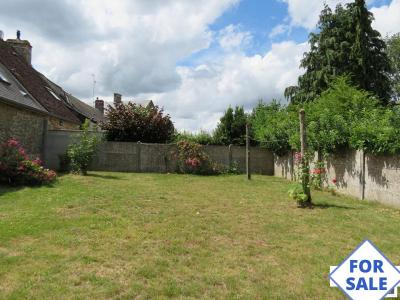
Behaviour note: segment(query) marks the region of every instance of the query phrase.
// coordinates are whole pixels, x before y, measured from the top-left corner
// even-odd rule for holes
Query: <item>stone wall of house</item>
[[[137,143],[115,142],[102,142],[99,147],[91,169],[99,171],[145,172],[156,172],[160,173],[173,172],[177,171],[177,147],[173,144],[151,144]],[[78,135],[79,131],[54,130],[48,132],[46,147],[46,165],[51,168],[58,169],[60,163],[59,156],[65,154],[67,147]],[[229,146],[204,146],[204,149],[214,161],[226,167],[235,164],[241,172],[245,172],[245,147]],[[264,149],[255,147],[251,147],[251,166],[252,172],[258,174],[273,175],[274,166],[272,153]]]
[[[326,168],[325,183],[336,188],[339,193],[352,196],[360,199],[364,199],[376,201],[387,204],[400,207],[400,156],[377,156],[365,154],[361,151],[348,150],[330,156],[326,159],[325,164]],[[282,157],[275,157],[274,162],[275,176],[282,177],[290,180],[294,180],[294,161],[292,153]],[[332,183],[335,178],[336,184]]]
[[[80,129],[80,125],[53,117],[50,117],[49,120],[49,129],[52,130],[78,130]]]
[[[0,102],[0,143],[2,143],[13,137],[17,139],[23,146],[28,154],[33,158],[42,157],[43,143],[43,131],[47,117],[41,114],[32,111],[19,108]]]

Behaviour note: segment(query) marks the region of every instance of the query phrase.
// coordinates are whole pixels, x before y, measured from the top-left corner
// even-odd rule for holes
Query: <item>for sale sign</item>
[[[366,240],[357,247],[339,266],[331,267],[330,279],[331,281],[331,286],[339,287],[350,299],[357,300],[377,300],[397,294],[397,287],[400,283],[400,270],[394,266],[390,260],[374,246],[372,242]]]

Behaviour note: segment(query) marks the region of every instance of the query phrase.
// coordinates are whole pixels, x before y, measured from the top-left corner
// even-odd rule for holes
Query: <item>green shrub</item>
[[[184,131],[183,132],[175,133],[174,140],[175,142],[184,141],[188,141],[196,143],[203,145],[213,145],[217,144],[211,134],[205,131],[201,131],[198,133],[192,133]]]
[[[83,126],[83,130],[79,137],[79,141],[70,145],[67,151],[67,157],[69,161],[70,165],[70,170],[75,173],[81,173],[82,175],[86,175],[91,162],[93,158],[96,151],[99,140],[97,137],[89,132],[89,122],[90,121],[86,120]]]
[[[296,201],[299,207],[304,207],[309,199],[308,200],[308,196],[303,192],[303,188],[300,184],[296,184],[291,187],[288,192],[290,198]]]

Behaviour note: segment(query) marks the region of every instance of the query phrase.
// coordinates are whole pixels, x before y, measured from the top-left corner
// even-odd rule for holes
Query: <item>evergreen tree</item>
[[[245,145],[245,129],[247,120],[247,116],[244,111],[243,107],[236,106],[234,111],[230,106],[226,111],[220,121],[214,133],[214,140],[218,143],[226,145],[232,144],[241,145]]]
[[[372,28],[373,14],[367,10],[365,0],[358,0],[345,6],[338,5],[334,12],[326,5],[321,13],[317,32],[309,34],[310,51],[306,53],[300,65],[307,70],[305,74],[299,77],[298,86],[288,87],[285,91],[285,97],[294,103],[312,101],[328,88],[329,84],[334,77],[342,75],[349,75],[353,84],[378,96],[382,103],[387,104],[390,100],[390,83],[389,78],[390,66],[388,57],[386,53],[386,45],[378,32]]]

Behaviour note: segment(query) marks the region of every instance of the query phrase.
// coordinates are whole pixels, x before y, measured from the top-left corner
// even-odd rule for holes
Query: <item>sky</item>
[[[285,87],[296,84],[298,76],[304,72],[299,66],[301,58],[308,49],[307,39],[310,32],[314,30],[324,1],[314,0],[90,0],[2,0],[0,6],[0,30],[4,31],[6,38],[15,38],[16,29],[22,30],[22,39],[28,39],[33,47],[32,63],[34,67],[77,97],[93,106],[93,73],[96,81],[95,96],[110,102],[115,92],[122,94],[124,101],[134,100],[139,101],[151,99],[169,114],[177,129],[195,132],[201,130],[212,131],[228,106],[241,105],[249,112],[262,99],[266,102],[276,99],[284,102],[283,93]],[[375,17],[373,26],[385,36],[400,32],[400,0],[368,0],[368,5]],[[338,4],[352,2],[348,0],[325,0],[332,8]]]

